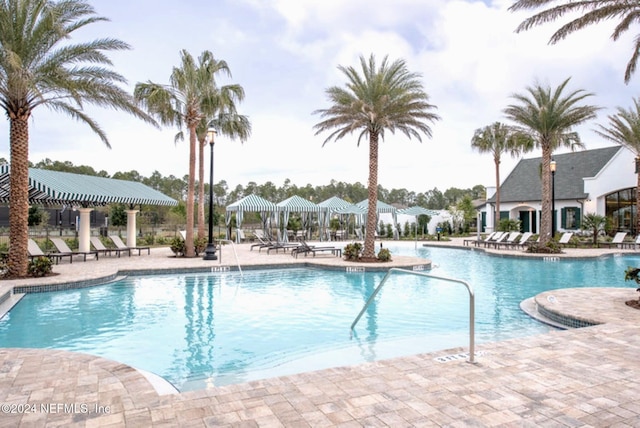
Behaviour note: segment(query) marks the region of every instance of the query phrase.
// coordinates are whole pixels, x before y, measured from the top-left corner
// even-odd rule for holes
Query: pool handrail
[[[351,325],[351,330],[354,330],[354,328],[368,307],[387,280],[394,272],[398,272],[426,277],[434,279],[463,284],[466,288],[469,294],[470,299],[469,308],[469,363],[475,363],[475,329],[474,325],[475,311],[475,299],[473,290],[469,284],[462,280],[434,275],[428,273],[399,268],[390,268],[364,305],[362,309]]]
[[[236,260],[237,266],[241,276],[242,279],[243,277],[243,273],[240,264],[238,256],[235,248],[235,244],[232,240],[226,239],[218,239],[219,242],[227,242],[231,244]],[[222,247],[220,247],[220,264],[222,261],[222,250],[221,252]]]

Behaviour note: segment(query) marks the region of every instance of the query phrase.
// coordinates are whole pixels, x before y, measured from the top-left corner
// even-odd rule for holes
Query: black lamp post
[[[550,164],[550,168],[552,177],[552,206],[552,238],[555,238],[556,228],[556,224],[555,201],[555,176],[557,165],[555,160],[551,160]]]
[[[203,259],[204,260],[217,260],[216,249],[213,240],[213,186],[214,152],[214,139],[217,131],[211,127],[207,131],[207,138],[209,142],[211,150],[210,163],[210,173],[209,206],[208,236],[208,242]]]

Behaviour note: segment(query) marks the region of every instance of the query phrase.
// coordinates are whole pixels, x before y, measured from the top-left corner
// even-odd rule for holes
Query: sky
[[[359,66],[359,56],[405,60],[410,71],[418,73],[440,120],[431,124],[432,138],[408,139],[403,135],[387,133],[379,151],[379,184],[387,189],[402,188],[416,192],[495,185],[495,169],[492,156],[471,149],[473,132],[496,121],[509,123],[502,112],[514,95],[539,82],[554,87],[571,77],[567,90],[584,90],[594,94],[588,101],[601,107],[597,119],[577,129],[588,149],[611,145],[593,132],[597,124],[607,125],[607,116],[620,106],[628,108],[638,91],[640,71],[625,85],[624,70],[631,53],[633,33],[613,42],[610,38],[612,24],[607,23],[578,32],[556,45],[547,44],[550,36],[564,20],[518,34],[513,30],[533,12],[508,12],[511,1],[423,0],[187,0],[164,2],[145,0],[90,1],[97,13],[110,21],[93,24],[74,34],[77,42],[112,36],[126,42],[132,49],[109,54],[115,70],[128,79],[124,88],[131,92],[138,82],[168,83],[172,68],[180,64],[180,50],[185,49],[197,58],[206,49],[228,64],[232,77],[219,76],[218,84],[240,84],[247,97],[238,106],[239,113],[249,116],[252,126],[252,136],[244,143],[218,135],[214,152],[214,183],[225,180],[230,190],[250,182],[280,186],[287,180],[300,187],[328,185],[332,180],[366,185],[368,176],[368,140],[357,143],[357,134],[323,144],[328,134],[315,135],[314,125],[322,119],[313,111],[330,107],[325,89],[347,82],[337,66]],[[89,107],[88,112],[104,129],[112,146],[109,150],[87,125],[38,106],[30,123],[30,161],[67,161],[112,173],[134,170],[146,177],[157,171],[164,176],[184,177],[188,172],[188,142],[174,143],[175,127],[156,128],[122,112]],[[9,159],[9,128],[7,120],[0,122],[0,136],[4,136],[0,156]],[[500,169],[503,180],[518,161],[505,154]],[[540,157],[539,149],[524,157]]]

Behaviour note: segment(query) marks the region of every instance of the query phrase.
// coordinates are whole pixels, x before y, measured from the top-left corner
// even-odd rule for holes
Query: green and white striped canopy
[[[52,205],[56,204],[90,206],[104,205],[113,203],[173,206],[178,205],[177,201],[150,187],[138,182],[48,170],[29,168],[29,202],[35,204]],[[10,165],[0,165],[0,202],[9,203],[10,185]]]
[[[336,196],[330,198],[317,204],[318,206],[327,211],[332,212],[345,207],[351,206],[352,204],[341,198]]]
[[[395,214],[397,212],[397,208],[393,206],[379,200],[377,202],[377,210],[376,208],[377,213],[391,213]],[[356,205],[367,210],[368,210],[368,199],[358,202]]]
[[[413,206],[411,207],[410,207],[398,210],[398,214],[411,215],[416,216],[423,215],[427,215],[432,217],[439,214],[438,213],[437,211],[428,209],[420,206]]]
[[[295,195],[276,204],[277,211],[286,212],[318,212],[322,209],[316,204],[297,195]]]

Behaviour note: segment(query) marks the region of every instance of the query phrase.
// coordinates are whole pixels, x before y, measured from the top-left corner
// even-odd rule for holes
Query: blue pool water
[[[144,276],[132,277],[110,284],[77,290],[27,295],[0,323],[0,347],[55,348],[94,354],[125,363],[161,375],[182,390],[247,381],[258,378],[415,353],[440,350],[469,345],[469,296],[464,286],[405,274],[393,275],[350,335],[349,327],[367,299],[384,275],[380,273],[349,273],[311,269],[281,269],[230,273]],[[626,266],[640,266],[640,256],[619,256],[596,260],[549,262],[488,256],[480,252],[441,248],[390,247],[392,253],[423,257],[434,261],[433,274],[461,279],[470,283],[476,295],[476,348],[481,351],[481,343],[546,332],[550,328],[527,317],[519,308],[519,302],[543,291],[558,288],[599,286],[632,287],[623,280]]]

